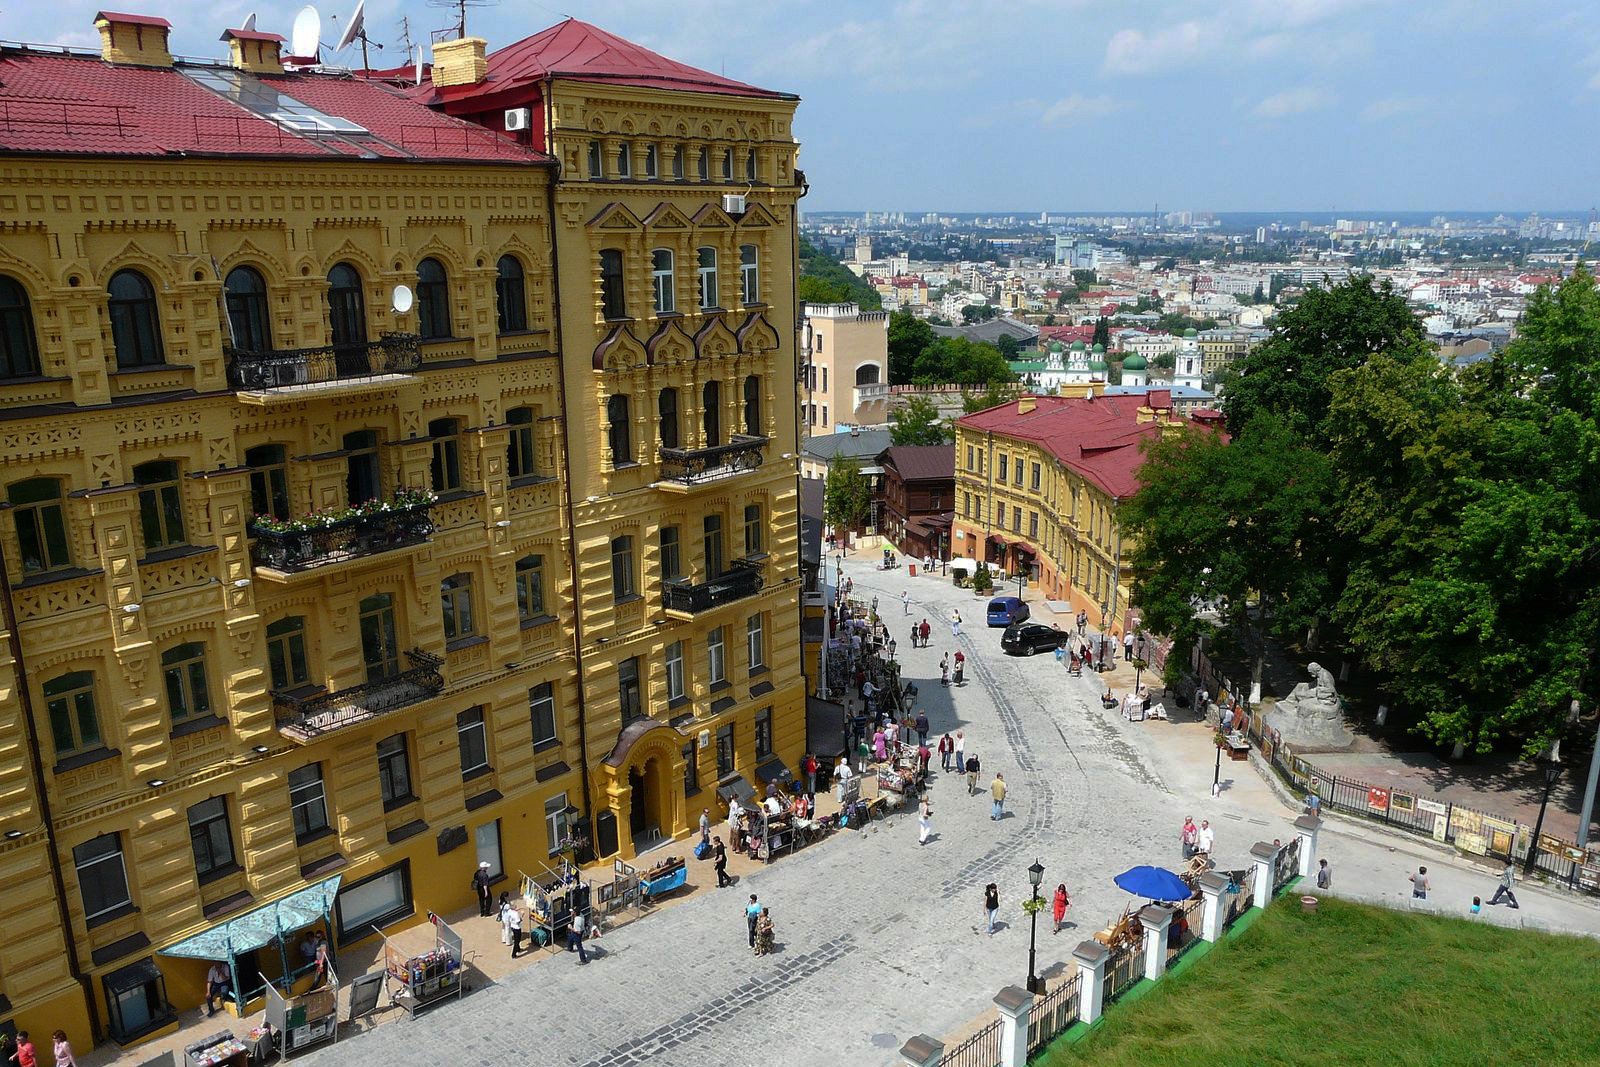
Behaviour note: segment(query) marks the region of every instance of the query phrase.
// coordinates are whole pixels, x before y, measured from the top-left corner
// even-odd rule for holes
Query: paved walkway
[[[543,961],[414,1021],[401,1021],[304,1057],[307,1067],[324,1067],[357,1057],[398,1067],[436,1063],[443,1047],[453,1060],[578,1065],[761,1064],[816,1060],[844,1064],[888,1064],[908,1036],[961,1033],[1002,985],[1022,983],[1027,966],[1026,866],[1042,860],[1047,891],[1064,880],[1072,894],[1074,928],[1054,938],[1041,923],[1039,969],[1053,973],[1068,967],[1072,947],[1132,901],[1110,883],[1112,875],[1136,863],[1177,864],[1177,832],[1185,813],[1218,826],[1216,856],[1221,867],[1244,868],[1252,842],[1290,836],[1293,816],[1247,764],[1224,764],[1229,787],[1213,800],[1210,733],[1194,724],[1125,721],[1099,707],[1099,677],[1072,678],[1049,655],[1017,660],[999,654],[999,633],[981,625],[982,600],[942,579],[875,571],[865,559],[844,564],[860,596],[878,595],[890,628],[907,629],[898,600],[909,589],[914,614],[935,624],[930,648],[912,650],[896,631],[899,655],[937,734],[961,728],[983,765],[982,784],[1001,771],[1011,788],[1005,820],[991,822],[987,793],[968,797],[962,779],[945,775],[933,785],[934,839],[919,847],[914,817],[846,834],[744,875],[736,888],[706,891],[663,913],[612,932],[595,944],[593,965],[580,967],[575,955]],[[1446,863],[1422,843],[1393,842],[1360,828],[1331,824],[1323,843],[1340,883],[1405,897],[1404,875],[1421,859],[1435,871],[1436,900],[1451,901],[1493,889],[1485,873]],[[1600,910],[1529,889],[1521,915],[1561,926],[1600,930]],[[747,948],[742,906],[752,892],[773,909],[778,951],[759,959]],[[954,646],[967,653],[968,681],[959,690],[940,687],[937,661]],[[982,890],[990,880],[1001,885],[1001,927],[992,939],[981,932]],[[953,606],[970,620],[953,640],[946,620]],[[712,882],[709,864],[694,863],[690,880]]]

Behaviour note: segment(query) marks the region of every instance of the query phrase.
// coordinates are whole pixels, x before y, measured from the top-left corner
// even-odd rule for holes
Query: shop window
[[[114,351],[118,367],[124,369],[163,365],[164,357],[155,292],[147,278],[137,270],[125,269],[114,274],[108,284],[109,299],[108,304]]]
[[[683,747],[681,755],[684,761],[684,793],[686,797],[693,797],[701,791],[699,776],[697,745],[691,741]]]
[[[163,652],[161,662],[171,721],[175,725],[188,720],[210,715],[212,711],[205,665],[204,645],[197,641],[176,646]]]
[[[747,622],[747,660],[750,671],[754,672],[764,666],[764,623],[763,616],[759,613],[748,617]]]
[[[289,772],[288,780],[293,826],[297,843],[303,844],[321,836],[330,829],[324,780],[320,763],[312,763]]]
[[[19,560],[23,574],[28,575],[72,567],[72,561],[63,506],[60,481],[48,478],[40,478],[13,483],[7,491],[19,547]]]
[[[602,306],[603,317],[609,320],[619,319],[627,317],[623,269],[623,253],[617,249],[602,249],[599,254]]]
[[[259,516],[268,516],[282,520],[290,518],[290,509],[286,450],[283,445],[269,444],[247,449],[244,455],[245,466],[249,468],[252,514]]]
[[[758,504],[751,504],[744,507],[744,550],[746,556],[754,556],[763,552],[763,529],[765,520],[762,506]]]
[[[679,413],[678,390],[672,387],[662,388],[658,396],[658,419],[660,444],[662,448],[674,449],[679,447]]]
[[[466,639],[476,634],[475,619],[473,604],[471,575],[458,574],[443,579],[440,584],[440,594],[444,634],[447,643]]]
[[[363,659],[368,682],[374,682],[393,677],[399,673],[399,651],[395,617],[393,595],[385,593],[363,598],[359,608],[359,628],[362,641]]]
[[[329,288],[327,296],[332,344],[336,347],[364,345],[368,341],[361,274],[347,262],[334,265],[328,275]]]
[[[607,401],[608,431],[608,441],[613,469],[632,464],[630,409],[629,398],[624,394],[613,394]]]
[[[475,707],[459,714],[457,718],[458,743],[461,770],[464,781],[491,770],[488,740],[484,711],[482,707]]]
[[[772,739],[772,707],[760,709],[755,718],[754,731],[755,757],[758,762],[772,755],[773,750]]]
[[[374,927],[382,927],[413,914],[409,861],[403,861],[395,866],[354,883],[343,886],[337,896],[335,906],[339,940],[343,942],[359,940],[369,935]]]
[[[514,479],[533,477],[537,474],[535,455],[535,436],[534,432],[535,416],[533,409],[528,407],[512,408],[506,415],[506,422],[509,428],[507,452],[508,474]]]
[[[725,778],[734,773],[735,763],[734,726],[729,722],[718,729],[716,736],[717,770],[719,780]]]
[[[657,315],[666,314],[675,311],[675,287],[674,254],[670,249],[654,249],[651,254],[653,306]]]
[[[518,559],[515,570],[515,581],[519,620],[526,625],[547,615],[544,593],[544,572],[542,555],[534,554]]]
[[[376,430],[358,430],[342,436],[342,445],[345,453],[347,494],[347,504],[353,506],[377,499],[381,496],[382,488],[378,450],[378,435]]]
[[[376,749],[379,773],[381,797],[387,810],[416,799],[412,792],[407,736],[403,734],[395,734],[377,743]]]
[[[500,257],[497,262],[496,291],[497,322],[498,332],[504,334],[526,331],[528,327],[524,269],[518,257],[509,254]]]
[[[702,310],[710,310],[719,307],[717,257],[716,248],[709,246],[702,246],[697,249],[697,269],[699,305]]]
[[[542,683],[528,690],[533,743],[536,748],[546,744],[555,743],[558,739],[555,704],[553,694],[553,686],[549,683]]]
[[[569,830],[567,810],[568,806],[567,796],[564,792],[548,798],[544,805],[544,819],[546,831],[548,855],[555,855],[565,847],[569,836]]]
[[[270,317],[266,284],[260,273],[251,267],[241,266],[230,271],[224,280],[225,302],[234,348],[243,351],[266,351],[271,349]]]
[[[442,418],[429,421],[428,434],[431,439],[431,461],[430,470],[433,490],[438,494],[459,490],[462,486],[459,447],[460,421],[453,418]]]
[[[755,374],[744,378],[743,389],[743,397],[744,431],[747,436],[754,437],[763,436],[761,400],[761,378]]]
[[[444,266],[438,259],[430,257],[419,262],[417,270],[417,305],[419,334],[424,340],[448,338],[452,336],[448,281]]]
[[[202,883],[228,873],[236,868],[226,797],[214,797],[189,807],[188,813],[189,829],[197,876]]]
[[[178,463],[171,461],[155,461],[133,467],[134,482],[139,486],[138,497],[144,548],[147,553],[184,544],[185,538],[181,489]]]
[[[726,674],[724,628],[719,626],[710,631],[707,639],[708,661],[708,679],[713,687],[726,682]]]
[[[131,896],[120,836],[115,833],[106,833],[73,848],[74,863],[86,920],[91,927],[96,920],[132,906]]]
[[[681,555],[680,532],[678,526],[664,526],[659,529],[660,563],[661,576],[664,583],[669,583],[679,579],[683,576]]]
[[[269,669],[273,689],[282,691],[308,684],[310,676],[307,654],[305,618],[300,615],[277,620],[268,625],[266,632]]]
[[[719,447],[722,442],[721,431],[721,407],[720,382],[713,379],[704,383],[702,390],[702,410],[704,437],[704,447],[711,448]]]
[[[0,379],[34,378],[40,374],[37,344],[30,304],[26,290],[14,279],[0,274]]]
[[[666,685],[669,704],[684,700],[686,696],[686,685],[684,655],[684,641],[671,642],[667,647],[665,660],[666,668]]]
[[[632,536],[625,535],[613,539],[611,543],[613,594],[615,599],[620,600],[637,595],[633,540]]]
[[[103,741],[98,723],[93,672],[75,671],[43,683],[42,688],[55,751],[56,759],[100,748]]]
[[[504,872],[501,848],[500,821],[494,820],[476,827],[474,834],[476,858],[480,870],[483,864],[487,864],[489,878],[499,878]]]
[[[621,721],[625,724],[637,719],[644,717],[640,677],[640,666],[638,657],[631,657],[618,664],[618,679]]]

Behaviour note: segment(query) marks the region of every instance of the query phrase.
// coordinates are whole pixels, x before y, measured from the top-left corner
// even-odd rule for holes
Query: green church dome
[[[1122,370],[1129,371],[1135,370],[1142,371],[1147,369],[1148,364],[1146,358],[1136,353],[1126,357],[1122,362]]]

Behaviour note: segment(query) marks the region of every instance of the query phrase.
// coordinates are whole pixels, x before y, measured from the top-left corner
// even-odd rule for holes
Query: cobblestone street
[[[1217,800],[1208,796],[1212,769],[1208,741],[1175,733],[1202,734],[1195,726],[1127,723],[1100,707],[1096,677],[1071,678],[1049,655],[1017,660],[999,653],[999,632],[982,625],[983,600],[942,580],[874,571],[866,561],[845,561],[859,598],[878,597],[902,662],[936,733],[961,729],[982,763],[981,788],[999,771],[1009,784],[1006,818],[993,823],[986,789],[971,798],[957,775],[942,775],[932,787],[934,838],[919,848],[914,816],[841,834],[740,879],[735,887],[702,895],[594,941],[593,965],[581,968],[575,955],[540,962],[420,1019],[383,1026],[305,1058],[312,1067],[359,1059],[402,1067],[454,1060],[470,1063],[725,1065],[813,1062],[887,1065],[908,1036],[957,1034],[1005,984],[1022,984],[1027,966],[1026,868],[1036,857],[1046,866],[1044,894],[1064,880],[1073,896],[1072,928],[1053,938],[1041,921],[1039,967],[1048,973],[1066,967],[1072,948],[1130,902],[1110,878],[1135,863],[1178,864],[1177,831],[1185,813],[1214,821],[1219,866],[1244,868],[1251,843],[1289,835],[1293,817],[1244,764],[1225,769],[1240,779]],[[1324,833],[1324,849],[1352,887],[1380,876],[1398,887],[1411,855],[1393,856],[1392,842]],[[743,908],[750,892],[772,908],[778,950],[759,959],[747,947]],[[981,934],[982,889],[989,880],[1000,884],[1003,925],[992,939]],[[967,653],[968,678],[960,689],[940,687],[937,663],[954,645]],[[1594,927],[1597,913],[1585,904],[1562,901],[1553,925]],[[934,627],[930,648],[911,650],[905,634],[925,615]],[[952,606],[967,620],[954,641],[947,620]],[[711,881],[709,863],[692,863],[691,881]],[[912,615],[902,616],[901,590],[912,594]],[[1455,872],[1434,881],[1453,891]]]

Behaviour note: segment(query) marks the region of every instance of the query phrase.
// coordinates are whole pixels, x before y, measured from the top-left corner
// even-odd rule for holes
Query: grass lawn
[[[1110,1007],[1101,1026],[1075,1045],[1058,1044],[1034,1061],[1035,1067],[1092,1064],[1096,1067],[1256,1067],[1260,1065],[1304,1065],[1308,1067],[1544,1067],[1548,1065],[1600,1065],[1600,941],[1504,929],[1470,921],[1407,913],[1327,899],[1315,914],[1303,914],[1292,894],[1259,916],[1254,925],[1132,1003]]]

